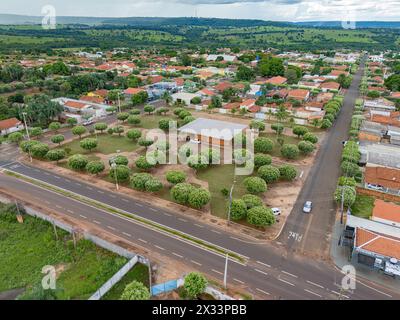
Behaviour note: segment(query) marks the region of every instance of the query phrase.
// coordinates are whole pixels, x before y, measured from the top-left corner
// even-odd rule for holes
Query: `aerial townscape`
[[[161,301],[229,301],[232,305],[257,300],[398,300],[400,296],[400,22],[360,22],[356,28],[345,28],[338,22],[283,22],[251,19],[185,18],[106,18],[58,15],[55,26],[38,15],[17,15],[0,13],[0,300],[151,300],[154,304],[153,314],[187,315],[194,310],[164,308]],[[225,313],[241,312],[245,309],[224,309]]]

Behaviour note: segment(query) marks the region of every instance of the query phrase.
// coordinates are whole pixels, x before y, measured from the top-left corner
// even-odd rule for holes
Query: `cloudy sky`
[[[41,15],[41,8],[46,5],[54,5],[57,15],[74,16],[119,17],[134,16],[167,16],[171,17],[186,16],[233,18],[243,18],[288,21],[319,20],[373,20],[400,21],[400,0],[0,0],[0,13],[7,13],[33,15]]]

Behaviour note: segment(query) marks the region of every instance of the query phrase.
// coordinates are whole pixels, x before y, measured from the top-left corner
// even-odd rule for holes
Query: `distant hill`
[[[357,21],[356,24],[356,28],[363,28],[361,29],[370,28],[400,28],[400,22],[392,21]],[[342,22],[340,21],[310,21],[306,22],[301,22],[293,23],[298,26],[318,27],[322,28],[326,27],[331,28],[342,28]]]

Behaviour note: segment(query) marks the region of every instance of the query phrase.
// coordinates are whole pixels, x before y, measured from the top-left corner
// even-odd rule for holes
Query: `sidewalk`
[[[351,265],[355,267],[357,272],[357,276],[371,281],[391,289],[395,291],[400,292],[400,281],[389,276],[385,275],[379,271],[368,267],[358,263],[355,254],[349,261],[350,249],[351,248],[339,246],[337,245],[344,227],[340,223],[340,217],[341,216],[337,215],[332,233],[330,253],[333,263],[340,269],[346,265]]]

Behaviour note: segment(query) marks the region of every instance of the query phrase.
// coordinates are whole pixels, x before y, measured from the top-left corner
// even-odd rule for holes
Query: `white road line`
[[[129,201],[126,199],[122,198],[121,200],[128,203]]]
[[[79,183],[75,183],[76,185],[81,186],[83,186]]]
[[[60,177],[53,175],[53,177],[57,179],[62,179]]]
[[[258,261],[257,262],[257,263],[267,267],[271,268],[271,265]]]
[[[111,194],[110,193],[110,197],[115,198],[116,198],[116,196]]]
[[[99,221],[93,220],[93,222],[100,225],[101,223]]]
[[[307,280],[306,282],[317,287],[320,287],[318,288],[324,289],[324,287],[320,285],[313,282]]]
[[[104,194],[104,192],[99,190],[97,190],[98,193],[103,194]]]
[[[202,266],[202,264],[197,262],[193,260],[191,260],[192,263],[198,265],[198,266]]]
[[[59,209],[62,209],[62,207],[58,205],[55,206]]]
[[[265,272],[258,269],[254,269],[255,271],[265,275],[267,276],[269,274]]]
[[[74,211],[70,210],[68,210],[66,211],[72,214],[74,214]]]
[[[291,276],[295,278],[298,278],[298,276],[290,273],[283,270],[281,270],[281,272],[287,275]]]
[[[214,269],[212,269],[210,270],[218,274],[223,275],[223,273]]]
[[[156,209],[152,208],[149,209],[154,212],[158,212]]]
[[[132,235],[128,233],[124,232],[123,233],[124,235],[130,237],[132,237]]]
[[[183,256],[174,252],[172,252],[173,255],[179,257],[179,258],[183,258]]]
[[[147,241],[140,238],[138,240],[144,243],[147,243]]]
[[[233,280],[241,284],[244,284],[244,282],[235,278],[233,278]]]
[[[200,228],[204,228],[204,226],[197,224],[193,224],[196,226]]]
[[[166,249],[157,245],[154,245],[155,247],[159,249],[164,251]]]
[[[360,281],[357,282],[359,283],[370,289],[375,291],[390,298],[392,298],[392,296],[388,294],[378,290],[372,287],[371,287]]]
[[[80,215],[80,217],[83,217],[81,218],[87,219],[87,217],[83,215]]]
[[[339,296],[342,296],[348,299],[349,299],[349,297],[345,295],[332,290],[331,291],[331,292]]]
[[[170,217],[173,215],[166,213],[163,214]]]
[[[109,229],[114,231],[117,230],[113,227],[109,226],[106,227]]]
[[[322,296],[312,291],[305,289],[303,290],[311,294],[312,294],[321,298]]]
[[[212,230],[210,231],[218,234],[221,234],[221,232],[215,230]]]
[[[178,220],[183,222],[187,222],[187,220],[180,218],[178,218]]]
[[[285,280],[278,278],[278,280],[292,286],[296,286],[294,284]]]
[[[271,294],[261,289],[257,288],[256,289],[256,290],[266,295],[270,295]]]
[[[93,190],[93,188],[87,186],[86,188],[90,190]]]

